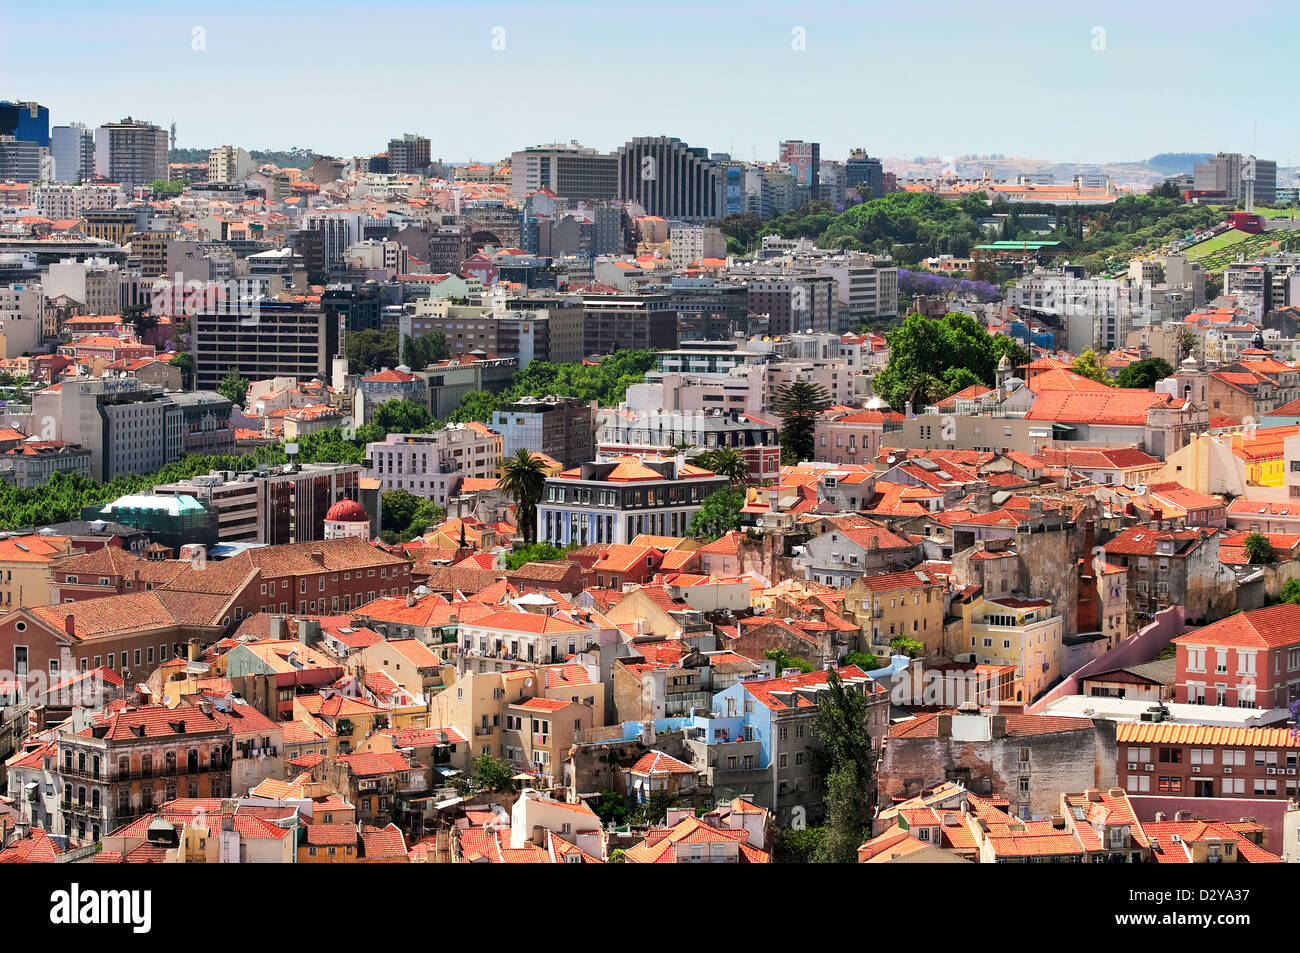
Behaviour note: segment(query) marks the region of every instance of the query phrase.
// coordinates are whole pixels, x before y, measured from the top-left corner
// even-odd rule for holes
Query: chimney
[[[75,622],[74,615],[70,613],[66,613],[64,619],[64,632],[70,636],[75,636]]]
[[[936,724],[937,730],[938,737],[950,737],[952,733],[952,716],[949,712],[937,716]]]
[[[1006,737],[1007,732],[1006,725],[1006,715],[995,715],[990,718],[991,733],[991,737],[995,739]]]
[[[1099,790],[1095,788],[1089,788],[1084,793],[1088,801],[1098,803],[1102,800],[1101,795]]]
[[[1180,822],[1192,821],[1192,812],[1189,810],[1179,810],[1176,811],[1174,820]]]
[[[199,641],[196,639],[191,639],[186,642],[187,659],[190,661],[197,661],[199,657],[200,651]]]
[[[311,551],[311,559],[321,567],[325,567],[324,555],[323,551]]]
[[[1161,811],[1156,811],[1154,819],[1156,823],[1164,822],[1167,818],[1166,812]]]
[[[277,615],[273,615],[270,619],[269,627],[271,639],[279,640],[283,640],[285,636],[285,620],[283,616]]]
[[[414,593],[408,593],[406,596],[406,607],[411,607],[416,606],[417,598]]]

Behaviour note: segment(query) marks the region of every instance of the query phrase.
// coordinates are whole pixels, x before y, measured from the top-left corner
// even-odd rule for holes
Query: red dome
[[[325,519],[328,522],[369,522],[370,518],[363,506],[353,499],[344,499],[334,503],[327,512]]]

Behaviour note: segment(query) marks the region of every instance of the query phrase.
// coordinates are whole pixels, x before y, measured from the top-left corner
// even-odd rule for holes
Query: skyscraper
[[[167,177],[168,141],[167,131],[153,124],[128,117],[120,122],[102,125],[97,130],[95,140],[95,172],[119,183],[126,189]]]
[[[388,173],[393,174],[409,175],[427,173],[431,160],[430,139],[409,133],[398,139],[391,139],[388,144]]]
[[[80,181],[89,183],[94,175],[94,165],[95,151],[93,131],[80,122],[67,125],[53,127],[51,139],[51,148],[55,169],[55,181],[70,183]]]
[[[796,188],[808,190],[808,200],[815,200],[820,197],[819,186],[820,144],[793,140],[789,140],[779,143],[779,160],[789,166],[789,171],[794,176]]]
[[[511,159],[511,194],[518,202],[531,192],[545,188],[559,196],[573,200],[613,200],[618,194],[618,155],[603,154],[574,142],[534,146],[513,153]]]
[[[639,203],[648,215],[693,222],[705,221],[723,216],[726,209],[726,180],[722,168],[711,161],[705,148],[688,146],[677,137],[636,137],[618,149],[619,199]]]
[[[858,186],[863,185],[870,189],[869,196],[877,199],[884,194],[883,181],[883,168],[880,159],[871,157],[862,149],[854,149],[844,165],[845,175],[845,187],[847,194],[859,193]]]
[[[1220,153],[1194,165],[1194,189],[1198,191],[1223,192],[1226,199],[1232,203],[1245,199],[1246,188],[1241,176],[1243,156],[1237,153]],[[1256,204],[1271,205],[1276,199],[1277,165],[1274,160],[1255,160],[1254,200]]]
[[[42,147],[50,147],[49,118],[48,108],[33,102],[16,102],[2,101],[0,105],[0,136],[12,136],[21,141],[33,142]]]

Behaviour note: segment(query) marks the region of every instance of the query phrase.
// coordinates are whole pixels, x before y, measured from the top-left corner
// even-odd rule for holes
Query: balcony
[[[474,730],[474,735],[477,737],[488,736],[492,734],[494,730],[494,727],[478,726]]]

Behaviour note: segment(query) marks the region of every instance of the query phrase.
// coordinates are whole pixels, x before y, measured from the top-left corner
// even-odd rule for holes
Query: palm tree
[[[921,373],[911,380],[907,388],[907,399],[912,405],[914,412],[919,413],[936,401],[946,396],[946,388],[943,381],[933,375],[926,373]]]
[[[503,465],[503,476],[499,484],[500,489],[516,501],[516,521],[523,534],[526,545],[536,541],[536,505],[541,500],[544,488],[545,468],[542,461],[525,448],[520,447],[514,456],[507,458]]]
[[[817,415],[832,405],[831,397],[820,383],[796,381],[777,388],[773,396],[773,407],[783,420],[780,436],[784,451],[783,455],[796,462],[811,459],[815,452],[814,435]]]
[[[725,446],[712,451],[707,451],[701,457],[700,465],[718,475],[726,477],[732,485],[746,482],[750,475],[750,463],[739,451],[732,447]]]

